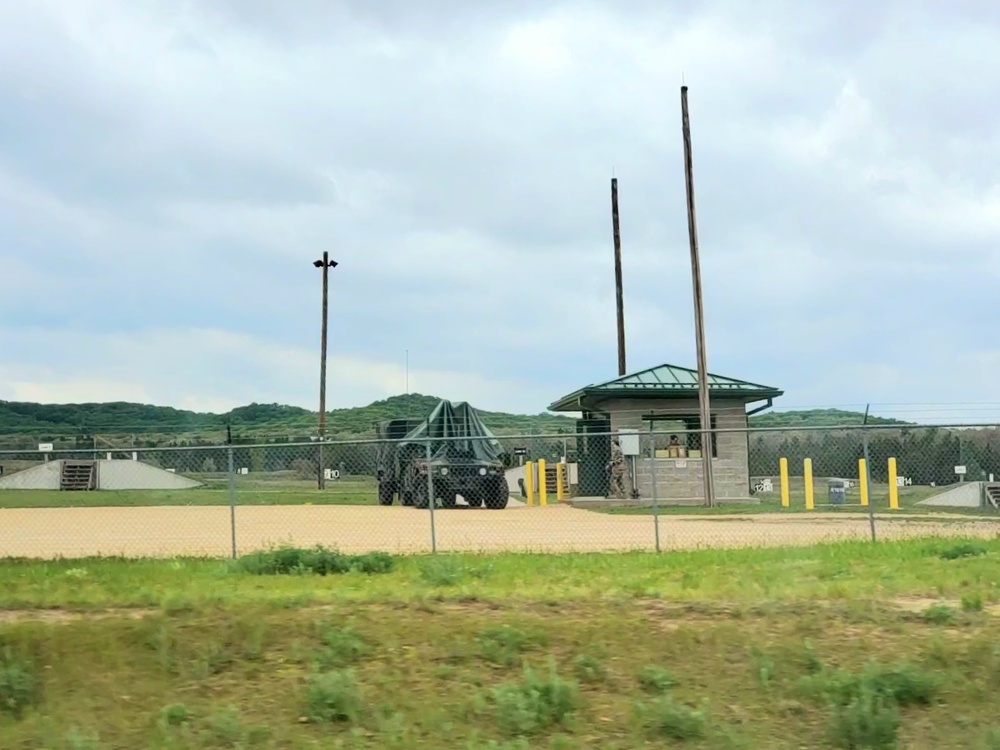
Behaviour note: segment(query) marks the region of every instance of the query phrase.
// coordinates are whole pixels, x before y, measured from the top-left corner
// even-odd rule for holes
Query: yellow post
[[[814,510],[814,497],[813,468],[811,458],[805,458],[803,464],[804,475],[805,505],[807,510]]]
[[[565,500],[565,490],[566,466],[565,462],[561,461],[556,464],[557,494],[557,502],[561,502]]]
[[[860,501],[862,506],[868,506],[869,502],[869,492],[867,476],[867,466],[865,458],[861,458],[859,461],[859,479]]]
[[[782,457],[779,462],[780,472],[780,485],[781,501],[782,507],[788,508],[790,504],[789,489],[788,466],[787,458]]]
[[[526,497],[526,505],[530,506],[534,505],[534,463],[531,461],[527,461],[524,466],[525,470],[525,474],[524,478]]]
[[[897,464],[895,456],[888,458],[889,509],[899,509],[897,477]]]
[[[538,486],[539,506],[547,506],[547,486],[546,463],[545,459],[538,459]]]

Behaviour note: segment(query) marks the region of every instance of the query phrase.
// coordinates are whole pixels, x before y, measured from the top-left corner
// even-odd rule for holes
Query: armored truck
[[[470,507],[506,508],[509,498],[509,489],[500,457],[501,445],[483,424],[475,410],[465,402],[455,404],[442,400],[426,420],[393,419],[378,423],[375,430],[379,439],[376,462],[380,505],[392,505],[397,497],[402,505],[429,508],[432,487],[436,507],[455,508],[460,496]]]

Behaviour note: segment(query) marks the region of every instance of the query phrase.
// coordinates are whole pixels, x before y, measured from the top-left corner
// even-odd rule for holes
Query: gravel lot
[[[221,506],[0,509],[0,555],[43,558],[97,555],[155,556],[194,555],[226,556],[232,545],[229,507]],[[618,516],[554,505],[546,507],[511,507],[503,511],[471,509],[438,510],[434,515],[438,551],[607,551],[655,548],[653,516]],[[236,537],[239,553],[283,543],[307,546],[322,544],[353,553],[375,550],[399,553],[431,551],[431,513],[397,506],[255,506],[236,508]],[[659,521],[661,549],[789,545],[871,537],[867,515],[818,514],[723,516],[664,516]],[[935,535],[993,537],[1000,533],[1000,520],[953,516],[880,514],[876,525],[879,540]]]

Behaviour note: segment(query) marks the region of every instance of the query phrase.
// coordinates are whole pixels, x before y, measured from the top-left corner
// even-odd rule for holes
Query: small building
[[[661,502],[677,504],[700,504],[704,499],[697,371],[669,364],[659,366],[582,388],[557,400],[548,407],[550,412],[581,412],[577,430],[578,496],[605,497],[609,491],[610,433],[626,430],[654,433],[655,449],[653,458],[648,455],[648,437],[642,437],[645,456],[635,459],[631,482],[639,497],[648,500],[652,495],[652,470],[657,474],[656,495]],[[716,499],[721,502],[745,502],[751,499],[749,464],[748,416],[770,408],[783,391],[770,386],[709,374],[711,429],[724,430],[713,435],[712,450]]]

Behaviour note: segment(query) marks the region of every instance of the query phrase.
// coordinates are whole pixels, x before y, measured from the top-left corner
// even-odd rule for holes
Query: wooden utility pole
[[[619,216],[617,178],[611,178],[611,185],[613,234],[615,262],[615,276],[617,319],[618,363],[618,374],[623,377],[626,373],[626,351],[623,304],[623,290],[621,244]]]
[[[313,265],[322,269],[322,304],[320,384],[318,426],[318,488],[321,490],[325,489],[324,455],[324,445],[326,426],[326,397],[327,361],[328,305],[329,269],[338,265],[336,261],[330,260],[329,253],[325,251],[321,260],[314,261]]]
[[[713,507],[715,503],[712,448],[713,440],[711,420],[702,290],[695,206],[692,150],[688,107],[687,86],[681,85],[682,126],[688,224],[693,288],[699,391],[700,425],[705,502],[706,507]]]

